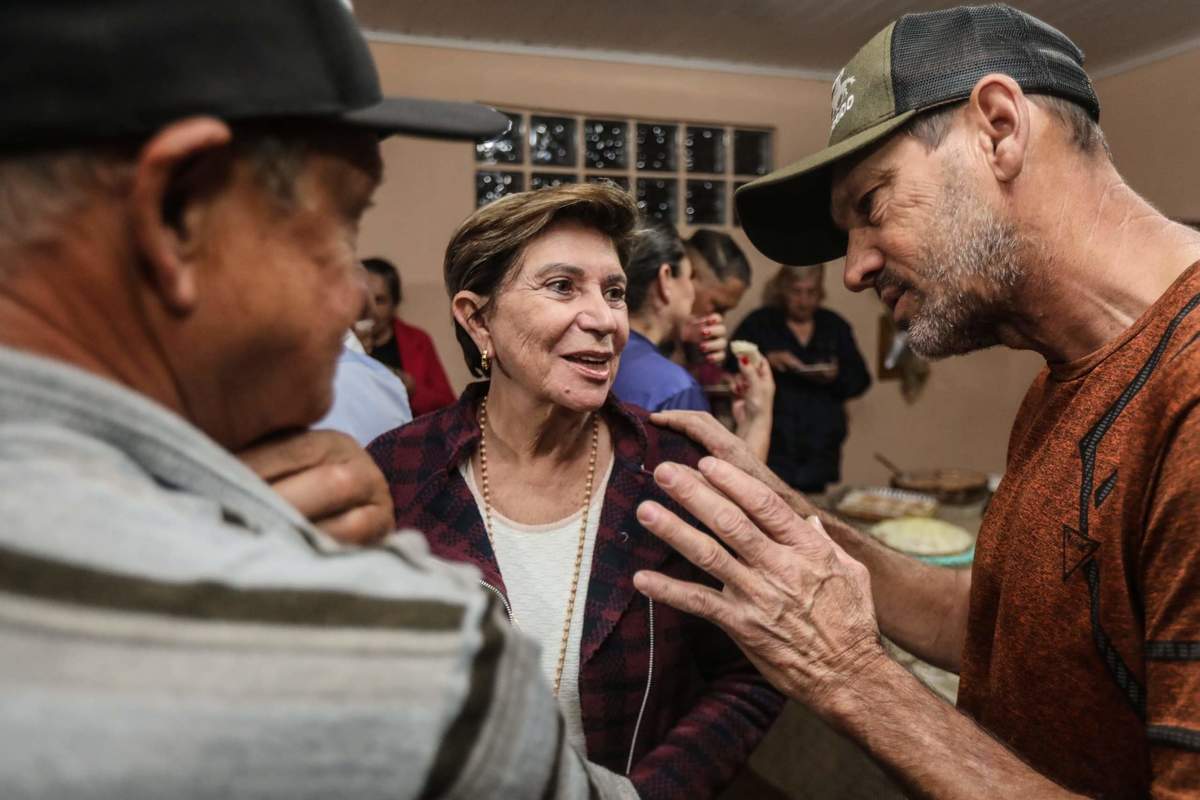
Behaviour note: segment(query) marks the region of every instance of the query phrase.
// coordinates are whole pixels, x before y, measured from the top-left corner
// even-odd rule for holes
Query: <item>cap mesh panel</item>
[[[897,112],[928,107],[968,97],[977,81],[986,74],[997,72],[1009,75],[1027,92],[1057,95],[1077,102],[1098,119],[1100,106],[1082,66],[1083,54],[1066,36],[1043,22],[1006,6],[993,5],[903,16],[896,24],[892,40],[892,76]]]

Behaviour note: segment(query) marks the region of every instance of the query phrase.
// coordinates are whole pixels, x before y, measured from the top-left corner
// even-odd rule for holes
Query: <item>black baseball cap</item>
[[[875,35],[838,74],[833,83],[831,130],[827,148],[743,186],[736,193],[737,209],[744,231],[756,247],[773,260],[792,265],[816,264],[846,255],[847,236],[834,225],[830,211],[832,169],[839,161],[883,140],[921,112],[968,98],[979,79],[992,72],[1010,75],[1026,93],[1054,95],[1077,103],[1099,120],[1099,102],[1083,66],[1084,53],[1064,34],[1033,16],[1005,5],[954,8],[902,16]]]
[[[151,132],[168,122],[192,115],[212,115],[231,122],[272,118],[326,120],[388,134],[403,133],[445,139],[485,139],[505,132],[508,118],[484,105],[409,98],[383,98],[375,65],[347,0],[11,0],[4,4],[0,41],[0,148],[13,149],[77,143]]]

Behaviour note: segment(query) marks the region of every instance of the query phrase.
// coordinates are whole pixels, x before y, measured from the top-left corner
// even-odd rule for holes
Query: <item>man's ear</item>
[[[1008,184],[1022,172],[1029,142],[1031,121],[1029,100],[1017,83],[1007,75],[992,73],[981,78],[974,87],[968,105],[968,115],[974,124],[975,141],[997,180]]]
[[[484,314],[480,313],[486,303],[486,298],[472,291],[463,290],[456,293],[452,299],[452,314],[459,325],[468,332],[480,352],[487,350],[494,352],[491,341],[491,337]]]
[[[131,214],[135,238],[150,278],[163,303],[171,312],[182,315],[191,311],[197,295],[195,268],[191,258],[198,246],[196,235],[197,215],[202,214],[205,198],[198,172],[204,169],[203,159],[222,150],[232,140],[232,132],[226,123],[212,117],[195,117],[178,121],[159,130],[141,149],[136,162],[131,199]]]

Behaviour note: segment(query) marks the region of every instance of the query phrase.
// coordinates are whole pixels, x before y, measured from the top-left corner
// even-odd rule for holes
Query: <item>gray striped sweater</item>
[[[629,781],[587,763],[564,741],[562,720],[538,667],[537,646],[513,633],[477,585],[475,570],[430,558],[419,534],[396,534],[380,549],[345,549],[311,526],[244,466],[189,423],[135,393],[67,366],[0,348],[0,798],[486,798],[635,797]]]

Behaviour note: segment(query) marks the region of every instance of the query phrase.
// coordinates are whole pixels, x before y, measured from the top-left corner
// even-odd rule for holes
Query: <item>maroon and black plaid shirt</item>
[[[783,701],[719,628],[663,605],[653,606],[633,587],[632,577],[638,569],[654,569],[677,578],[714,584],[708,577],[643,528],[634,517],[637,504],[651,498],[680,514],[684,512],[655,485],[650,471],[665,460],[694,466],[704,453],[686,437],[646,424],[644,411],[618,403],[611,395],[602,412],[612,434],[615,460],[605,496],[586,599],[579,674],[582,720],[589,760],[624,775],[632,756],[631,779],[643,798],[711,798],[730,781],[780,711]],[[434,553],[449,560],[473,563],[482,571],[484,580],[502,592],[507,592],[475,501],[457,468],[478,446],[477,408],[487,384],[472,384],[456,404],[382,436],[368,448],[390,482],[398,527],[423,530]],[[651,686],[635,744],[633,740],[649,679]],[[653,676],[651,668],[651,612],[653,616]]]

